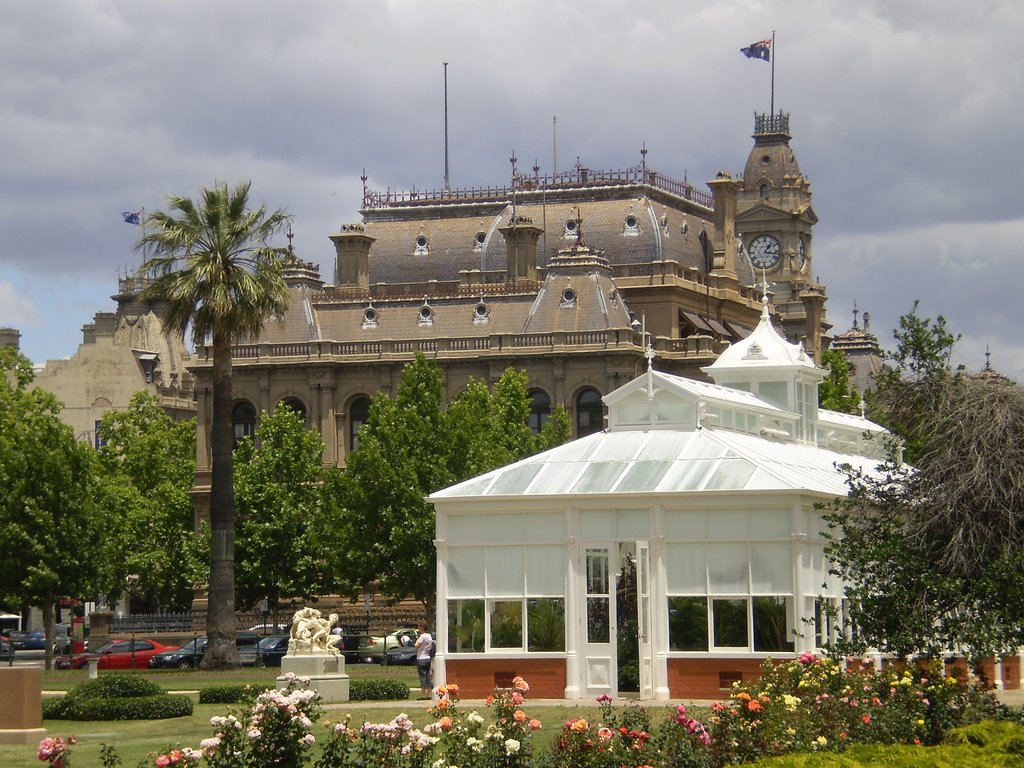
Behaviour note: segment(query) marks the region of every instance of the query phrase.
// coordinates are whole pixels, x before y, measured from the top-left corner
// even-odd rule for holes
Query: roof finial
[[[759,286],[762,290],[763,294],[762,299],[762,307],[761,318],[764,320],[768,320],[770,316],[768,307],[770,299],[769,297],[770,287],[775,284],[767,281],[765,268],[762,268],[762,280]]]
[[[859,330],[858,321],[858,311],[856,299],[853,306],[853,330]]]
[[[990,352],[989,345],[986,343],[985,362],[984,371],[991,371],[990,360]]]
[[[294,253],[292,241],[294,235],[291,224],[289,223],[287,231],[286,236],[288,240],[288,244],[289,260],[294,260]]]

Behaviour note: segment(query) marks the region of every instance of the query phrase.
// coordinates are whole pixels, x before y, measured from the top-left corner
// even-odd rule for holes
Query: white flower
[[[507,755],[512,755],[518,753],[521,746],[519,741],[514,739],[507,739],[504,743]]]
[[[476,726],[482,725],[484,722],[484,718],[477,713],[476,711],[472,711],[467,717],[467,721]]]

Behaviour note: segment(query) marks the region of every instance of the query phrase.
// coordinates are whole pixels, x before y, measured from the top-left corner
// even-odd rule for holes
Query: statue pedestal
[[[309,678],[309,683],[304,687],[317,691],[324,703],[337,703],[349,700],[349,677],[345,672],[344,658],[339,654],[289,654],[282,657],[281,674],[276,680],[278,689],[286,689],[288,682],[286,675],[292,672],[296,677]]]

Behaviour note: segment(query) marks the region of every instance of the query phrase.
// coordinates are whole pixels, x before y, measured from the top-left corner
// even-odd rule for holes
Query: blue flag
[[[753,43],[746,47],[740,49],[743,54],[748,58],[757,58],[766,61],[770,61],[770,56],[771,40],[768,39]]]
[[[125,223],[136,225],[141,225],[141,210],[136,212],[124,211],[122,214]]]

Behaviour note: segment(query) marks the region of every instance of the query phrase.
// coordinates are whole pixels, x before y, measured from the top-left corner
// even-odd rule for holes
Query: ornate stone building
[[[863,312],[863,328],[858,320],[859,312],[855,304],[853,311],[853,326],[848,330],[833,337],[830,347],[844,353],[851,367],[850,381],[860,393],[875,389],[874,376],[882,371],[884,364],[884,355],[877,338],[870,329],[870,317],[868,312]]]
[[[809,186],[790,147],[788,114],[756,115],[754,141],[741,179],[720,172],[705,191],[657,172],[645,164],[619,171],[597,171],[581,166],[550,176],[513,170],[511,185],[493,188],[378,193],[364,186],[361,222],[343,225],[332,235],[333,258],[326,269],[293,256],[287,271],[291,302],[283,321],[269,321],[257,341],[236,346],[233,365],[234,421],[237,437],[252,433],[262,413],[286,400],[324,435],[326,463],[342,465],[355,444],[373,394],[392,391],[413,354],[422,352],[442,365],[449,397],[474,378],[492,381],[509,365],[527,371],[533,402],[532,425],[539,426],[557,403],[567,408],[578,437],[604,428],[603,396],[634,378],[642,368],[644,347],[654,346],[660,371],[705,380],[703,371],[731,343],[746,337],[759,320],[760,294],[753,286],[763,271],[774,286],[774,313],[789,341],[801,343],[815,361],[826,344],[825,291],[812,277],[812,232],[815,221]],[[198,420],[198,498],[208,482],[211,350],[203,348],[189,366],[195,376]]]
[[[62,420],[73,428],[76,438],[98,447],[103,438],[97,431],[99,421],[107,411],[125,409],[136,392],[145,389],[158,398],[163,408],[174,418],[191,418],[195,412],[192,375],[185,369],[190,360],[181,338],[168,332],[163,325],[161,306],[139,300],[144,281],[134,277],[125,277],[118,280],[118,292],[111,298],[118,304],[114,312],[96,312],[93,322],[83,325],[83,340],[76,352],[67,359],[51,360],[36,370],[35,385],[54,394],[65,405],[60,415]]]

